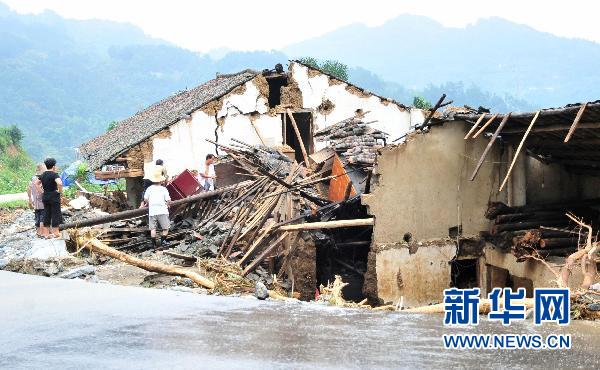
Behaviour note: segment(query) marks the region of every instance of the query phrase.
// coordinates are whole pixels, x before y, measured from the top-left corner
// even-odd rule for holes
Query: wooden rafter
[[[472,136],[472,138],[476,138],[495,120],[498,115],[497,113],[496,113]]]
[[[518,157],[519,154],[525,142],[527,137],[531,131],[540,113],[540,111],[538,111],[533,118],[524,135],[520,142],[518,147],[515,153],[512,161],[505,177],[498,191],[502,191],[507,182]]]
[[[488,154],[492,147],[500,132],[506,124],[512,113],[508,113],[503,119],[494,133],[485,149],[474,170],[470,178],[470,182],[474,180],[479,170]]]
[[[481,115],[476,122],[464,137],[465,140],[469,138],[469,137],[475,130],[485,117],[486,113],[482,113]]]
[[[571,126],[567,135],[564,140],[565,143],[568,142],[571,137],[575,131],[579,124],[579,122],[586,107],[587,107],[587,102],[580,107],[580,108]]]

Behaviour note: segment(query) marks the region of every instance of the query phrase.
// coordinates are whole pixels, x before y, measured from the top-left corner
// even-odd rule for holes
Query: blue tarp
[[[77,168],[83,162],[79,161],[75,161],[64,170],[61,174],[61,178],[63,186],[67,187],[73,184],[76,178]],[[91,172],[87,174],[87,179],[89,183],[99,185],[114,184],[117,182],[114,180],[107,180],[107,181],[95,179],[94,175]]]

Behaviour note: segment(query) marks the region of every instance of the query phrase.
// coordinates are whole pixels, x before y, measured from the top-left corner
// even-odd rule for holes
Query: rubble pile
[[[2,230],[3,245],[0,249],[0,258],[5,268],[11,271],[66,278],[81,278],[96,282],[105,281],[170,289],[182,289],[198,293],[223,294],[254,294],[258,299],[295,297],[307,300],[314,299],[317,280],[327,281],[340,266],[345,266],[344,279],[364,272],[358,261],[353,261],[355,248],[361,248],[370,242],[343,230],[352,227],[372,228],[372,218],[356,211],[359,194],[336,202],[327,199],[316,186],[330,181],[332,177],[299,164],[274,149],[233,140],[231,145],[217,144],[234,166],[240,169],[248,179],[213,191],[202,191],[172,202],[169,209],[172,223],[164,243],[156,244],[147,228],[147,208],[119,210],[114,207],[103,207],[104,201],[122,198],[117,194],[82,194],[69,202],[63,213],[65,223],[60,226],[65,240],[44,240],[35,238],[32,213],[26,211],[9,227]],[[47,246],[53,243],[63,244],[59,254],[37,258],[32,254],[37,242]],[[328,263],[319,272],[315,271],[317,248]],[[365,133],[364,126],[358,125],[357,130]]]
[[[330,147],[338,153],[350,163],[370,165],[374,164],[377,156],[377,150],[381,148],[385,145],[387,136],[384,132],[374,129],[369,125],[376,121],[366,122],[361,118],[357,117],[353,117],[335,124],[319,131],[314,136],[316,140],[322,142],[329,142]]]
[[[204,192],[174,202],[170,209],[173,222],[166,244],[157,247],[149,237],[142,210],[130,210],[90,220],[88,219],[64,225],[63,229],[70,229],[72,242],[71,250],[84,249],[91,238],[98,242],[97,246],[110,248],[114,254],[121,252],[140,254],[160,251],[170,258],[199,272],[210,280],[204,287],[215,293],[228,294],[252,290],[261,291],[260,284],[267,287],[271,295],[283,294],[292,287],[286,276],[297,238],[306,233],[300,224],[307,220],[334,220],[333,213],[341,206],[321,197],[314,184],[322,179],[321,174],[314,174],[274,149],[262,146],[252,146],[235,139],[231,146],[218,144],[239,167],[248,173],[251,179],[213,192]],[[90,225],[93,229],[81,229]]]

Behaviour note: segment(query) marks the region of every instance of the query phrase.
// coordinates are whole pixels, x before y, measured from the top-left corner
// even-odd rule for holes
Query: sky
[[[545,1],[523,0],[455,0],[451,1],[437,0],[371,0],[367,1],[311,0],[288,1],[258,0],[222,0],[218,1],[184,0],[0,0],[19,13],[38,13],[49,9],[66,18],[83,19],[101,19],[132,23],[138,26],[151,36],[163,39],[188,49],[203,52],[223,48],[237,50],[273,50],[320,35],[352,23],[363,23],[370,26],[377,26],[401,14],[411,14],[427,16],[449,27],[464,27],[480,19],[495,16],[504,18],[514,22],[528,25],[540,31],[549,32],[559,36],[580,38],[600,43],[600,25],[597,21],[597,15],[600,11],[600,2],[593,0]]]

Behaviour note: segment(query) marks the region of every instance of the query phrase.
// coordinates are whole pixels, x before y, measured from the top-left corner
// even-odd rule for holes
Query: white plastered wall
[[[369,112],[365,117],[366,121],[377,121],[370,126],[389,134],[389,139],[395,139],[405,134],[413,127],[423,122],[424,118],[423,112],[418,109],[405,109],[390,101],[385,102],[380,98],[373,95],[361,96],[347,90],[348,84],[344,83],[332,83],[330,77],[320,73],[311,77],[309,73],[309,68],[303,65],[292,62],[290,66],[290,71],[302,94],[303,102],[303,108],[314,110],[315,131],[321,129],[355,115],[356,111],[361,108],[363,112]],[[334,109],[327,115],[318,112],[317,109],[325,99],[331,101],[334,105]],[[318,149],[324,148],[325,143],[316,143]]]
[[[223,125],[217,129],[218,142],[226,145],[230,144],[232,137],[252,145],[261,143],[259,138],[251,123],[252,119],[264,138],[267,145],[280,145],[282,141],[281,120],[278,116],[271,116],[267,114],[269,106],[266,100],[260,93],[253,81],[247,81],[243,94],[232,94],[223,99],[222,108],[217,112],[217,116]],[[191,119],[183,119],[169,127],[171,135],[167,138],[153,138],[153,161],[145,163],[145,169],[159,158],[163,160],[170,176],[178,174],[185,170],[202,169],[206,155],[210,153],[215,154],[215,145],[205,141],[209,139],[215,141],[215,130],[217,126],[216,116],[207,114],[200,109],[191,114]],[[254,119],[250,114],[254,112]]]

